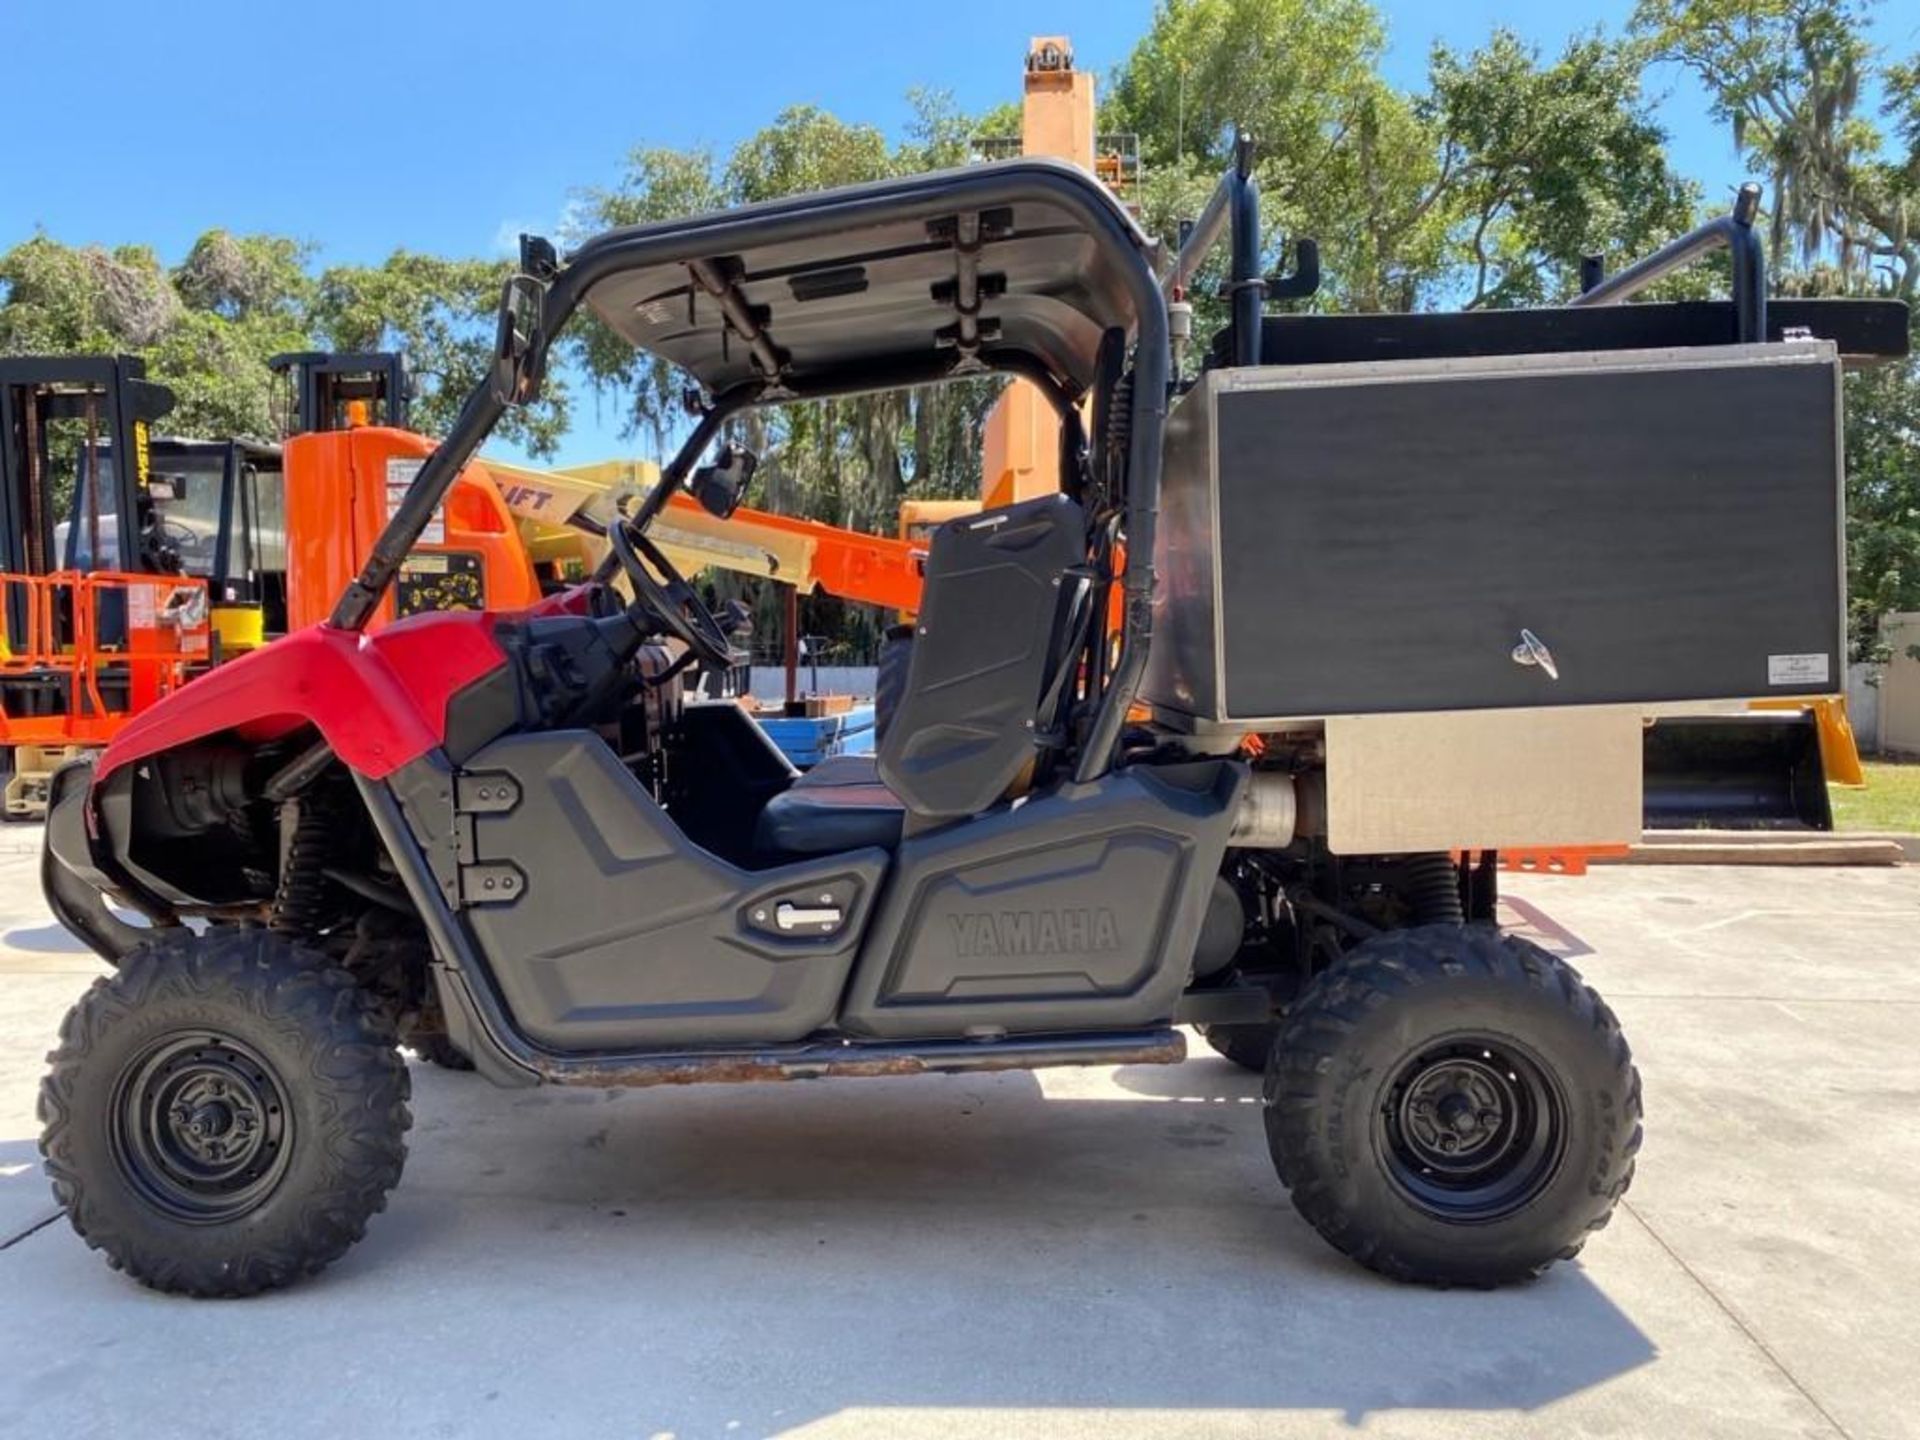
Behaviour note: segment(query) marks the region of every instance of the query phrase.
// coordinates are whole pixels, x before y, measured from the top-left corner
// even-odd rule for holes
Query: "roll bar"
[[[1150,646],[1154,548],[1163,434],[1172,371],[1166,305],[1138,230],[1092,177],[1057,162],[1021,161],[975,167],[725,212],[670,227],[652,226],[610,231],[589,241],[555,269],[529,263],[529,244],[523,240],[523,269],[546,287],[528,369],[537,373],[552,342],[595,284],[619,271],[692,261],[904,219],[934,220],[946,215],[1028,203],[1054,204],[1071,215],[1108,256],[1136,323],[1126,513],[1128,545],[1120,651],[1076,768],[1076,779],[1094,779],[1110,767]],[[341,630],[363,630],[442,499],[507,408],[509,388],[490,376],[470,394],[445,438],[432,451],[378,538],[365,565],[338,600],[328,623]],[[946,375],[904,376],[898,373],[839,377],[840,382],[878,390],[939,379]],[[760,388],[751,399],[809,399],[815,390]],[[1012,352],[981,355],[982,362],[1019,372],[1023,366]],[[658,491],[664,504],[670,476],[663,475]]]

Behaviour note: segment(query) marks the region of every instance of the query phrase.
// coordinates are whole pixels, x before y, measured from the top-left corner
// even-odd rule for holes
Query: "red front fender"
[[[94,773],[101,780],[122,766],[218,732],[235,731],[250,742],[266,741],[308,724],[315,726],[344,764],[376,780],[439,746],[444,739],[447,701],[455,693],[507,661],[493,634],[496,616],[485,612],[440,612],[409,617],[371,635],[316,624],[205,674],[128,723],[105,751]]]

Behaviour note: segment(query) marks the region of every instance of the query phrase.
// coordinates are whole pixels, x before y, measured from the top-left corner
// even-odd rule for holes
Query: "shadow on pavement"
[[[635,1421],[686,1435],[786,1427],[855,1407],[1334,1410],[1353,1420],[1396,1408],[1535,1409],[1650,1361],[1655,1347],[1577,1265],[1562,1265],[1537,1284],[1495,1293],[1440,1293],[1391,1285],[1339,1256],[1296,1217],[1268,1165],[1254,1078],[1210,1057],[1181,1066],[1122,1069],[1119,1095],[1102,1079],[1021,1075],[640,1092],[493,1092],[474,1078],[417,1069],[417,1126],[410,1177],[364,1247],[317,1286],[331,1304],[402,1305],[422,1275],[458,1276],[516,1311],[533,1296],[573,1344],[654,1377],[726,1371],[727,1386],[685,1385],[686,1402]],[[648,1362],[631,1359],[643,1328]],[[778,1396],[778,1426],[763,1405]]]
[[[58,924],[48,923],[43,925],[15,927],[0,934],[0,946],[19,951],[54,954],[91,954],[89,947]]]
[[[0,1397],[28,1401],[49,1426],[122,1413],[111,1376],[165,1369],[182,1394],[218,1390],[227,1417],[278,1415],[288,1392],[302,1396],[296,1434],[355,1433],[355,1388],[407,1395],[400,1434],[534,1433],[765,1434],[864,1410],[1331,1410],[1355,1423],[1397,1409],[1534,1410],[1651,1361],[1653,1343],[1575,1264],[1509,1291],[1440,1293],[1391,1285],[1340,1257],[1296,1217],[1267,1164],[1255,1078],[1207,1055],[1178,1067],[1049,1073],[642,1091],[496,1090],[478,1078],[417,1066],[409,1173],[366,1239],[325,1275],[287,1292],[240,1304],[198,1304],[141,1292],[54,1224],[0,1252]],[[22,1225],[51,1212],[30,1137],[0,1136],[0,1194],[34,1199]],[[315,1387],[316,1350],[334,1336],[352,1357],[355,1387]],[[224,1360],[238,1344],[253,1358],[237,1371]]]

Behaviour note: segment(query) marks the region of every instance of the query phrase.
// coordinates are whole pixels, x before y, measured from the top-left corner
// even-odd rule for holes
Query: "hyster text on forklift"
[[[1255,187],[1243,147],[1179,256],[1165,255],[1088,172],[1031,158],[877,183],[604,233],[564,258],[531,240],[503,294],[493,370],[422,465],[328,618],[198,679],[130,722],[98,759],[55,775],[44,874],[54,913],[117,967],[69,1016],[42,1093],[46,1165],[76,1230],[141,1282],[198,1295],[250,1294],[319,1270],[358,1238],[400,1174],[409,1115],[399,1036],[436,1030],[493,1083],[624,1086],[1180,1061],[1190,1023],[1233,1061],[1261,1068],[1273,1164],[1303,1216],[1357,1262],[1410,1282],[1488,1285],[1523,1279],[1576,1252],[1626,1191],[1640,1141],[1641,1087],[1613,1012],[1563,961],[1494,924],[1495,853],[1503,846],[1623,842],[1640,830],[1640,732],[1647,718],[1827,692],[1842,655],[1839,368],[1905,344],[1901,306],[1765,301],[1753,228],[1719,220],[1560,309],[1456,316],[1264,316]],[[798,777],[737,704],[689,699],[691,673],[733,663],[727,632],[648,534],[682,486],[724,517],[752,467],[701,461],[748,408],[993,373],[1031,380],[1061,418],[1061,490],[950,522],[933,533],[906,671],[874,763],[836,761]],[[588,582],[519,610],[414,615],[368,632],[458,474],[505,411],[535,397],[555,338],[583,306],[614,332],[689,374],[706,405],[658,487],[606,526],[610,558]],[[1229,233],[1233,317],[1192,384],[1174,374],[1166,298]],[[1615,304],[1711,245],[1736,246],[1733,298],[1692,304]]]

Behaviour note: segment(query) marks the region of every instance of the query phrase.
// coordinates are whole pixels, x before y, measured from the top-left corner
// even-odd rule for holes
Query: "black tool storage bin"
[[[1636,702],[1651,705],[1834,693],[1844,681],[1839,362],[1830,344],[1779,344],[1209,371],[1178,403],[1170,422],[1156,555],[1160,576],[1146,696],[1170,722],[1245,727],[1332,715]]]

